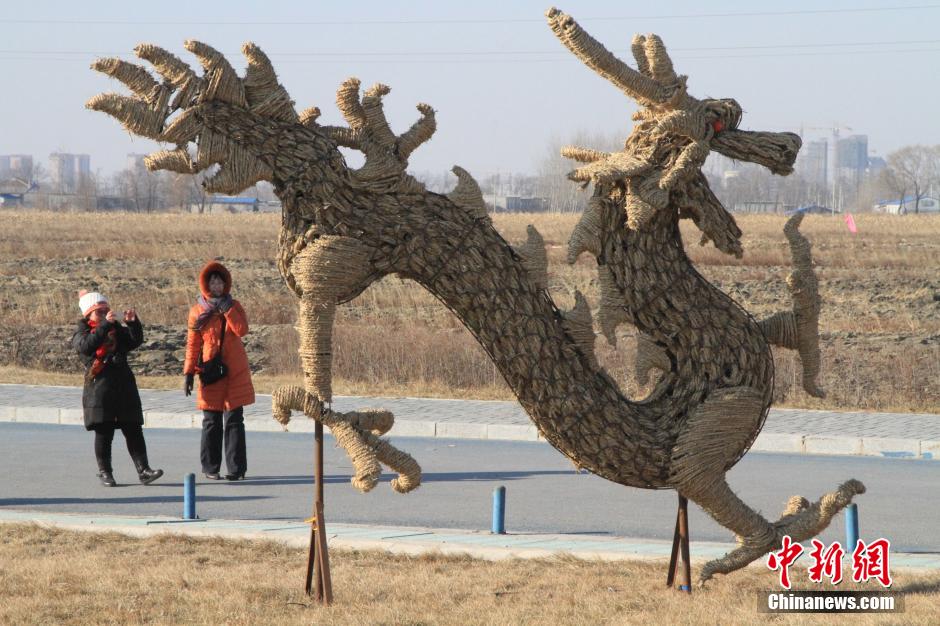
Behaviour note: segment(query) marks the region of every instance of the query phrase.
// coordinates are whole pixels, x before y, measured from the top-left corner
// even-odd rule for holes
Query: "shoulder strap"
[[[220,345],[218,355],[221,358],[224,339],[226,328],[226,319],[224,314],[222,314],[222,331],[220,337]],[[197,361],[197,366],[202,366],[204,363],[202,356],[202,351],[200,348]]]
[[[220,337],[220,344],[219,355],[221,359],[224,342],[224,340],[226,329],[226,323],[227,321],[224,313],[222,313],[222,331]]]

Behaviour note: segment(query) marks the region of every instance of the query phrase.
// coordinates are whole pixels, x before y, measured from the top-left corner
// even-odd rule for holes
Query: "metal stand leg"
[[[305,588],[307,595],[313,595],[318,602],[329,605],[333,599],[324,514],[323,491],[323,424],[318,421],[315,427],[315,471],[316,491],[311,528]]]
[[[674,586],[678,573],[678,589],[691,594],[691,569],[689,551],[689,538],[687,509],[689,500],[680,494],[672,549],[666,585],[670,588]]]

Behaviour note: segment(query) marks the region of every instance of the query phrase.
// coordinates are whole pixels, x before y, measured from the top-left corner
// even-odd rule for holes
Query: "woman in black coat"
[[[84,422],[86,429],[95,432],[95,452],[99,470],[98,476],[104,486],[115,486],[111,461],[111,448],[115,430],[119,429],[123,432],[129,453],[133,460],[141,483],[148,485],[163,475],[163,471],[150,469],[142,430],[143,414],[135,378],[127,362],[127,354],[143,343],[143,328],[133,309],[124,312],[125,327],[119,322],[102,294],[82,291],[79,303],[83,316],[79,321],[71,342],[86,367],[83,395]]]

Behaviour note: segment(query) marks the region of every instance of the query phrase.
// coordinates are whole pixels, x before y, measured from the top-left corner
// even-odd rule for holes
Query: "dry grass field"
[[[1,212],[5,227],[0,234],[0,320],[7,332],[0,342],[0,382],[29,381],[80,384],[80,373],[64,342],[77,315],[76,290],[96,286],[107,293],[117,308],[136,306],[149,331],[149,342],[135,364],[146,386],[178,388],[186,314],[196,295],[195,277],[204,260],[221,256],[233,272],[235,296],[244,304],[254,329],[247,346],[262,390],[300,374],[296,355],[295,300],[281,280],[274,263],[279,215],[73,214]],[[812,399],[801,392],[797,357],[784,351],[777,355],[777,405],[865,410],[940,412],[940,216],[858,215],[858,236],[850,235],[840,217],[809,216],[802,227],[813,243],[824,303],[821,323],[825,400]],[[417,284],[390,277],[375,285],[339,311],[335,330],[334,391],[341,393],[511,398],[510,392],[482,350],[454,316]],[[688,251],[701,272],[759,318],[791,306],[784,282],[791,262],[782,232],[784,218],[776,216],[738,216],[746,254],[741,261],[697,245],[698,233],[691,223],[682,223]],[[575,289],[582,291],[596,310],[599,295],[593,260],[586,254],[572,267],[563,263],[566,240],[578,216],[572,215],[495,215],[494,224],[511,244],[524,241],[526,224],[535,223],[549,246],[550,291],[560,307],[571,307]],[[620,347],[615,351],[599,336],[596,347],[600,361],[632,397],[643,395],[632,380],[633,330],[622,325]]]
[[[267,542],[200,539],[166,535],[139,540],[116,534],[69,532],[34,525],[0,525],[0,624],[380,624],[384,625],[513,624],[828,624],[845,621],[854,624],[940,624],[940,575],[895,571],[892,591],[902,594],[904,612],[890,615],[772,615],[758,613],[758,593],[781,589],[774,572],[754,566],[695,590],[691,597],[664,587],[665,562],[600,562],[564,558],[491,562],[462,557],[434,555],[411,557],[372,552],[330,551],[335,603],[327,608],[313,603],[302,591],[307,551]],[[809,583],[803,566],[790,571],[795,589],[833,589]],[[837,590],[880,589],[877,583],[861,586],[844,580]]]

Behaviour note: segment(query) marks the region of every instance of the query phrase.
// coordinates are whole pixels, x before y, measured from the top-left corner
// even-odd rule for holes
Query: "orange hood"
[[[209,261],[201,271],[199,277],[199,285],[202,295],[207,299],[211,297],[208,283],[210,276],[214,273],[218,273],[222,276],[224,283],[223,295],[229,294],[232,286],[232,281],[231,274],[224,265],[216,261]]]

